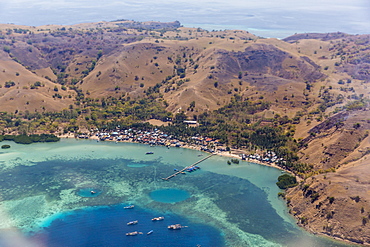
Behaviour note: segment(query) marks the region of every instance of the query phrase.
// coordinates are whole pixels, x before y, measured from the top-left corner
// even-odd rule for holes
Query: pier
[[[172,178],[181,173],[184,173],[184,171],[190,168],[192,168],[198,164],[209,158],[214,155],[216,154],[210,154],[210,155],[196,162],[191,165],[186,167],[179,171],[178,171],[175,173],[165,178],[161,178],[164,180],[168,180]]]

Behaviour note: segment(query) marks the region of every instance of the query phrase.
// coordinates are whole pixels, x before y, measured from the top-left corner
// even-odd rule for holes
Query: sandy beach
[[[214,154],[225,157],[228,157],[234,159],[240,159],[241,161],[241,155],[243,154],[247,155],[247,153],[242,150],[238,149],[230,149],[230,151],[218,151],[214,152]],[[295,174],[294,173],[279,166],[274,163],[270,163],[259,161],[261,160],[247,158],[245,161],[265,166],[267,166],[275,168],[295,176]],[[182,143],[181,148],[194,149],[192,150],[202,151],[200,146],[192,144]],[[72,133],[67,133],[69,134],[65,134],[58,136],[61,138],[79,138]],[[92,135],[88,138],[94,140],[99,141],[99,137],[96,135]],[[137,143],[139,142],[135,142],[124,140],[120,140],[118,142]],[[105,140],[108,141],[117,141],[115,140]]]

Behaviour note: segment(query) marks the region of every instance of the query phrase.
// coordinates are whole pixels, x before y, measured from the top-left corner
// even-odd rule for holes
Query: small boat
[[[180,224],[172,224],[174,225],[169,225],[168,228],[170,230],[179,230],[188,226],[183,226]]]
[[[96,194],[96,192],[92,190],[92,191],[89,192],[92,194]]]
[[[160,221],[164,219],[164,217],[162,216],[158,217],[156,217],[151,220],[153,221]]]
[[[153,230],[149,230],[151,231],[147,232],[147,235],[149,235],[153,233]]]
[[[136,219],[135,221],[131,221],[126,224],[128,225],[134,225],[138,223],[138,222]]]
[[[144,234],[142,232],[134,231],[135,232],[130,232],[126,233],[126,236],[135,236],[139,234]]]
[[[134,208],[134,205],[128,205],[130,206],[125,206],[124,209],[130,209]]]
[[[154,154],[154,152],[146,152],[147,156],[149,154]]]

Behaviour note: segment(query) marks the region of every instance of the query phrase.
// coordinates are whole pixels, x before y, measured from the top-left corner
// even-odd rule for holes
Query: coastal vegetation
[[[64,110],[60,112],[26,113],[11,114],[4,112],[0,115],[0,127],[20,133],[31,133],[42,130],[49,132],[56,133],[62,128],[62,133],[81,133],[79,129],[97,129],[109,131],[114,131],[117,127],[124,128],[140,128],[147,130],[158,128],[167,133],[190,143],[192,136],[201,135],[216,139],[226,147],[241,148],[253,153],[257,151],[272,151],[285,160],[278,164],[287,169],[302,173],[310,171],[311,167],[299,161],[297,154],[299,144],[292,136],[292,130],[289,124],[292,120],[285,117],[276,116],[271,119],[262,118],[254,115],[269,108],[269,102],[244,100],[235,95],[229,104],[215,111],[203,113],[195,117],[200,125],[196,127],[189,127],[184,121],[188,117],[182,112],[174,115],[166,110],[163,102],[152,99],[129,99],[125,97],[115,98],[111,97],[100,100],[88,99],[82,102],[79,108]],[[4,140],[13,140],[20,143],[31,143],[38,140],[47,141],[58,140],[50,135],[43,134],[40,136],[31,134],[18,136],[4,135]],[[153,118],[172,122],[167,126],[156,127],[142,122]]]
[[[41,135],[35,134],[29,135],[23,134],[19,134],[21,135],[0,135],[0,141],[6,140],[7,141],[14,141],[15,143],[24,144],[29,144],[37,142],[56,142],[60,140],[61,139],[53,134],[39,134]]]
[[[285,189],[290,188],[296,186],[297,186],[297,182],[296,177],[289,174],[284,174],[278,177],[278,179],[277,186],[281,189]]]
[[[235,164],[239,164],[239,159],[231,159],[231,162]]]

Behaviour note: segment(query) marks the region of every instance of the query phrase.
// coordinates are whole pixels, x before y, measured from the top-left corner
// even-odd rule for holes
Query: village
[[[93,130],[88,134],[81,134],[74,137],[81,139],[95,139],[99,141],[128,142],[146,144],[153,146],[161,146],[183,148],[189,148],[214,154],[216,154],[230,157],[257,163],[264,165],[273,166],[282,170],[281,166],[285,163],[284,159],[279,157],[272,151],[268,151],[257,153],[248,153],[242,150],[229,148],[224,145],[217,140],[212,138],[200,136],[200,135],[193,136],[186,141],[172,135],[169,135],[157,129],[154,129],[150,131],[145,130],[133,129],[117,129],[111,132],[100,131],[97,129]]]

